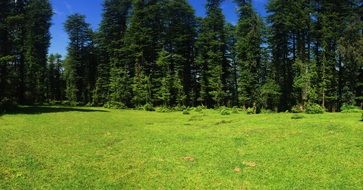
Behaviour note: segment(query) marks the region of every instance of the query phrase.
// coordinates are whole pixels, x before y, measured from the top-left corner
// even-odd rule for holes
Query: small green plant
[[[143,110],[146,111],[155,111],[155,110],[152,104],[148,103],[147,103],[143,106]]]
[[[164,113],[168,113],[173,111],[173,110],[167,107],[163,106],[162,107],[158,107],[154,110],[156,110],[156,112]]]
[[[205,106],[201,105],[202,106],[198,106],[194,108],[194,111],[199,112],[203,112],[203,110],[207,109]]]
[[[353,105],[343,104],[343,105],[340,109],[342,113],[360,113],[363,111],[358,107]]]
[[[292,107],[291,112],[294,113],[303,113],[304,111],[304,107],[301,105],[296,105]]]
[[[251,107],[252,108],[248,108],[247,107],[246,112],[248,115],[256,114],[256,109]]]
[[[239,112],[239,111],[238,107],[234,106],[232,109],[232,113],[234,114],[238,114]]]
[[[325,109],[319,105],[317,104],[308,104],[306,107],[305,113],[306,112],[308,114],[323,114],[325,111]]]
[[[180,105],[176,106],[172,109],[175,111],[182,111],[188,108],[185,107],[187,106],[182,105],[184,106],[178,106]]]
[[[275,112],[269,109],[261,109],[260,113],[263,114],[271,114]]]
[[[122,103],[120,102],[110,101],[105,104],[104,105],[105,108],[114,109],[124,109],[127,107]]]
[[[292,116],[291,119],[296,119],[294,120],[301,119],[305,118],[305,117],[301,115],[296,114]]]
[[[227,109],[222,109],[220,112],[221,115],[229,115],[232,113]]]

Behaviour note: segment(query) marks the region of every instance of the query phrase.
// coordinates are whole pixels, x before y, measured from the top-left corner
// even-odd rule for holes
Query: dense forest
[[[58,102],[79,105],[105,106],[119,108],[135,108],[145,106],[163,106],[167,107],[203,105],[210,108],[223,106],[252,108],[256,110],[267,109],[277,111],[286,111],[295,107],[303,110],[308,105],[317,104],[331,111],[338,111],[343,104],[363,106],[363,0],[270,0],[266,8],[268,16],[264,19],[254,10],[251,0],[235,0],[238,10],[239,22],[234,25],[226,21],[221,8],[222,0],[207,0],[205,18],[197,17],[187,0],[105,0],[103,4],[103,18],[98,31],[93,31],[83,15],[78,14],[70,15],[64,24],[64,28],[69,37],[68,54],[63,58],[59,55],[48,55],[52,9],[49,0],[0,0],[0,110],[14,104],[40,104]]]

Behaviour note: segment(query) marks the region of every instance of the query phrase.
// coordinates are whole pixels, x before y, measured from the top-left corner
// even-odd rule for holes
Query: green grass
[[[300,120],[292,119],[293,114],[272,114],[248,115],[244,113],[224,115],[212,110],[205,110],[201,113],[190,111],[190,115],[185,115],[181,112],[163,113],[126,110],[110,110],[99,108],[73,108],[51,107],[33,108],[25,107],[11,114],[0,116],[0,189],[173,189],[350,189],[363,189],[363,124],[360,113],[327,113],[320,115],[304,115]]]

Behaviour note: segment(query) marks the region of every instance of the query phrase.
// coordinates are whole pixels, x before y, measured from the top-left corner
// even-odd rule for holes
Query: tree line
[[[357,0],[269,0],[267,7],[268,17],[262,18],[253,8],[251,0],[235,0],[238,10],[238,23],[234,25],[226,21],[221,8],[222,0],[206,0],[206,16],[202,18],[196,16],[193,9],[186,0],[105,0],[103,4],[103,18],[98,31],[93,31],[83,15],[77,14],[70,15],[63,26],[69,37],[68,53],[64,60],[58,55],[50,55],[46,58],[50,39],[49,30],[52,10],[48,0],[5,0],[0,3],[0,99],[23,104],[31,104],[66,100],[75,104],[132,108],[146,105],[171,107],[204,105],[208,107],[233,106],[281,111],[285,111],[297,106],[302,109],[311,104],[318,104],[331,111],[338,111],[343,104],[363,106],[363,0]]]

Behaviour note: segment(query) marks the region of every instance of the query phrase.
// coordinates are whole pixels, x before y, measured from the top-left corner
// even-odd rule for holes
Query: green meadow
[[[162,113],[133,110],[113,110],[101,108],[35,107],[22,107],[16,112],[0,116],[0,189],[350,189],[363,189],[363,124],[360,113],[328,113],[316,115],[301,114],[301,119],[291,119],[296,114],[282,113],[248,115],[243,112],[223,116],[217,110],[190,111],[189,115],[181,112]]]

